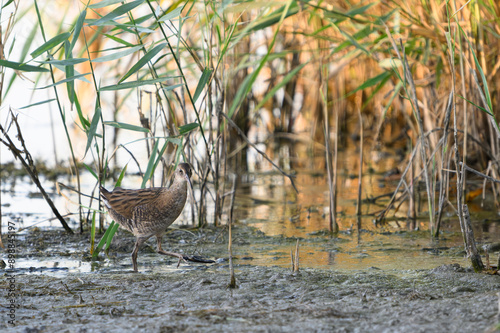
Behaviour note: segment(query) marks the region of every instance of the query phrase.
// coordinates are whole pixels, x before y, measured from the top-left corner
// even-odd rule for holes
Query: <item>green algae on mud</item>
[[[256,228],[239,223],[233,228],[233,252],[236,263],[288,268],[290,264],[290,252],[299,238],[300,250],[300,267],[334,269],[342,271],[375,267],[382,269],[411,269],[432,268],[445,264],[457,263],[467,266],[467,261],[463,255],[460,235],[456,235],[440,242],[431,241],[425,232],[363,233],[359,239],[355,233],[341,233],[335,238],[322,233],[303,237],[268,236]],[[99,260],[93,261],[90,255],[90,242],[88,233],[69,235],[60,230],[48,230],[33,228],[18,235],[20,264],[18,268],[40,267],[49,266],[61,270],[64,266],[61,261],[74,261],[73,268],[69,267],[68,272],[89,272],[93,270],[131,270],[130,253],[136,239],[129,233],[119,229],[114,238],[107,257],[104,253],[99,255]],[[214,259],[224,262],[227,258],[227,231],[225,227],[206,227],[202,229],[192,229],[183,226],[170,230],[164,237],[164,247],[172,251]],[[157,254],[155,240],[150,240],[140,249],[139,270],[153,272],[165,270],[171,264],[175,264],[177,260]]]

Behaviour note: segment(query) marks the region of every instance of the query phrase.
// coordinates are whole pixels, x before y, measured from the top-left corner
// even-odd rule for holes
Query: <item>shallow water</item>
[[[445,264],[457,263],[467,266],[468,262],[464,257],[462,238],[456,217],[451,209],[445,217],[440,240],[431,240],[424,212],[414,225],[407,224],[403,205],[396,214],[389,213],[389,222],[383,226],[376,226],[373,222],[377,213],[385,207],[388,196],[374,204],[363,204],[360,233],[357,229],[357,219],[355,215],[358,180],[345,165],[355,165],[356,153],[343,153],[344,166],[340,170],[338,211],[340,232],[337,237],[328,237],[328,187],[322,169],[314,169],[315,159],[296,167],[296,182],[300,193],[295,193],[288,179],[271,170],[245,174],[239,183],[235,203],[235,226],[250,226],[262,232],[254,235],[246,234],[242,240],[235,239],[234,254],[238,264],[290,267],[291,257],[290,253],[299,238],[301,267],[342,270],[363,269],[375,267],[381,269],[423,269],[432,268]],[[6,232],[8,223],[14,224],[20,236],[19,247],[27,246],[22,239],[33,227],[55,229],[61,228],[59,222],[52,219],[52,213],[34,185],[26,177],[2,182],[1,190],[3,231]],[[83,237],[79,242],[66,245],[61,241],[58,249],[47,248],[46,252],[62,253],[62,258],[53,255],[17,258],[16,267],[22,272],[57,275],[75,272],[89,272],[96,269],[129,269],[131,245],[123,251],[119,260],[106,260],[96,266],[82,260],[82,256],[89,253],[90,242]],[[500,237],[500,225],[491,203],[481,203],[479,198],[469,204],[479,245],[495,242]],[[390,193],[398,182],[384,179],[382,172],[394,167],[398,158],[385,153],[384,163],[377,164],[378,168],[363,177],[363,199]],[[63,189],[64,197],[57,194],[54,183],[45,179],[44,184],[62,215],[77,212],[76,197],[70,192]],[[189,204],[175,225],[189,226],[192,220]],[[157,254],[141,250],[139,258],[147,263],[160,260]],[[90,193],[93,180],[88,173],[82,176],[83,192]],[[137,176],[127,175],[123,187],[138,187],[140,180]],[[224,249],[212,254],[205,251],[204,255],[217,259],[228,257]],[[76,216],[70,216],[70,226],[77,231]],[[190,240],[183,239],[180,244],[166,244],[166,247],[189,244]],[[147,269],[154,271],[166,269],[153,266]],[[69,183],[68,179],[58,179],[64,183]],[[227,214],[223,215],[223,224],[227,219]],[[112,257],[115,250],[112,246],[110,252]],[[200,195],[195,189],[195,197]]]

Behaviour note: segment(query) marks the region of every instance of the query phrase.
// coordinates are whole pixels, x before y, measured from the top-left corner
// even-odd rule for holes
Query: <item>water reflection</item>
[[[272,150],[267,154],[288,172],[294,171],[299,194],[295,192],[288,179],[274,170],[268,162],[260,161],[260,170],[241,175],[235,203],[235,223],[250,225],[262,231],[268,237],[261,241],[257,238],[234,248],[237,263],[241,264],[290,266],[290,251],[295,247],[295,238],[300,238],[300,266],[340,270],[377,268],[384,269],[407,269],[430,268],[456,262],[467,266],[468,262],[463,256],[463,246],[458,222],[452,209],[446,213],[442,230],[444,235],[437,241],[431,239],[424,213],[423,218],[413,221],[406,219],[407,204],[401,205],[396,213],[390,212],[386,225],[376,226],[373,221],[376,214],[385,207],[390,196],[386,196],[375,202],[364,201],[361,218],[355,215],[356,211],[358,154],[353,148],[339,153],[338,210],[339,235],[335,237],[328,236],[329,193],[327,178],[324,173],[324,158],[320,155],[315,155],[304,145],[298,144],[293,147],[283,146],[275,157]],[[26,228],[38,223],[38,227],[60,227],[57,220],[48,221],[53,215],[42,198],[30,194],[38,191],[26,178],[1,183],[3,231],[8,221],[16,221],[18,228]],[[378,162],[366,167],[362,180],[363,199],[378,197],[392,192],[398,180],[384,178],[383,173],[396,167],[399,163],[399,156],[379,152]],[[500,236],[499,218],[488,205],[474,202],[469,205],[475,224],[476,238],[481,242],[495,242]],[[33,259],[19,262],[26,267],[49,267],[69,271],[90,271],[90,264],[74,259],[66,258],[55,263]],[[43,180],[61,214],[75,213],[78,208],[74,193],[66,192],[66,199],[58,194],[52,181]],[[84,174],[82,180],[83,192],[90,193],[95,182],[90,174]],[[132,188],[140,186],[140,177],[127,175],[122,186]],[[176,224],[192,224],[191,209],[186,208]],[[199,198],[200,192],[196,188],[194,197]],[[213,207],[208,206],[207,211],[213,214]],[[208,215],[208,222],[213,221],[213,216]],[[226,215],[221,222],[227,222]],[[77,222],[72,218],[74,228]]]

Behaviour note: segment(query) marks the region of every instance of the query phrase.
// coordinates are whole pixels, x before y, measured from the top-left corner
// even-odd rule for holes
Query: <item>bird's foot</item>
[[[177,268],[178,268],[181,262],[181,260],[187,263],[187,262],[183,255],[178,253],[163,251],[165,250],[159,250],[157,251],[160,255],[161,254],[169,256],[176,257],[179,259],[177,266]]]

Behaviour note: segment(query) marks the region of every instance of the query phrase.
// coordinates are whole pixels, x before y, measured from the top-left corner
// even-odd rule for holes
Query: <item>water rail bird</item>
[[[157,253],[179,258],[178,266],[181,260],[186,260],[206,262],[213,262],[210,260],[202,260],[198,257],[194,257],[172,252],[168,252],[162,249],[162,237],[166,230],[177,218],[181,213],[184,207],[187,196],[188,185],[192,188],[191,180],[192,172],[188,163],[180,163],[175,171],[172,184],[169,188],[161,187],[156,187],[145,189],[125,189],[117,187],[111,192],[101,186],[100,193],[104,203],[107,208],[110,215],[120,226],[129,231],[136,237],[136,241],[132,254],[133,271],[137,272],[137,257],[140,246],[151,237],[155,235],[157,242]]]

